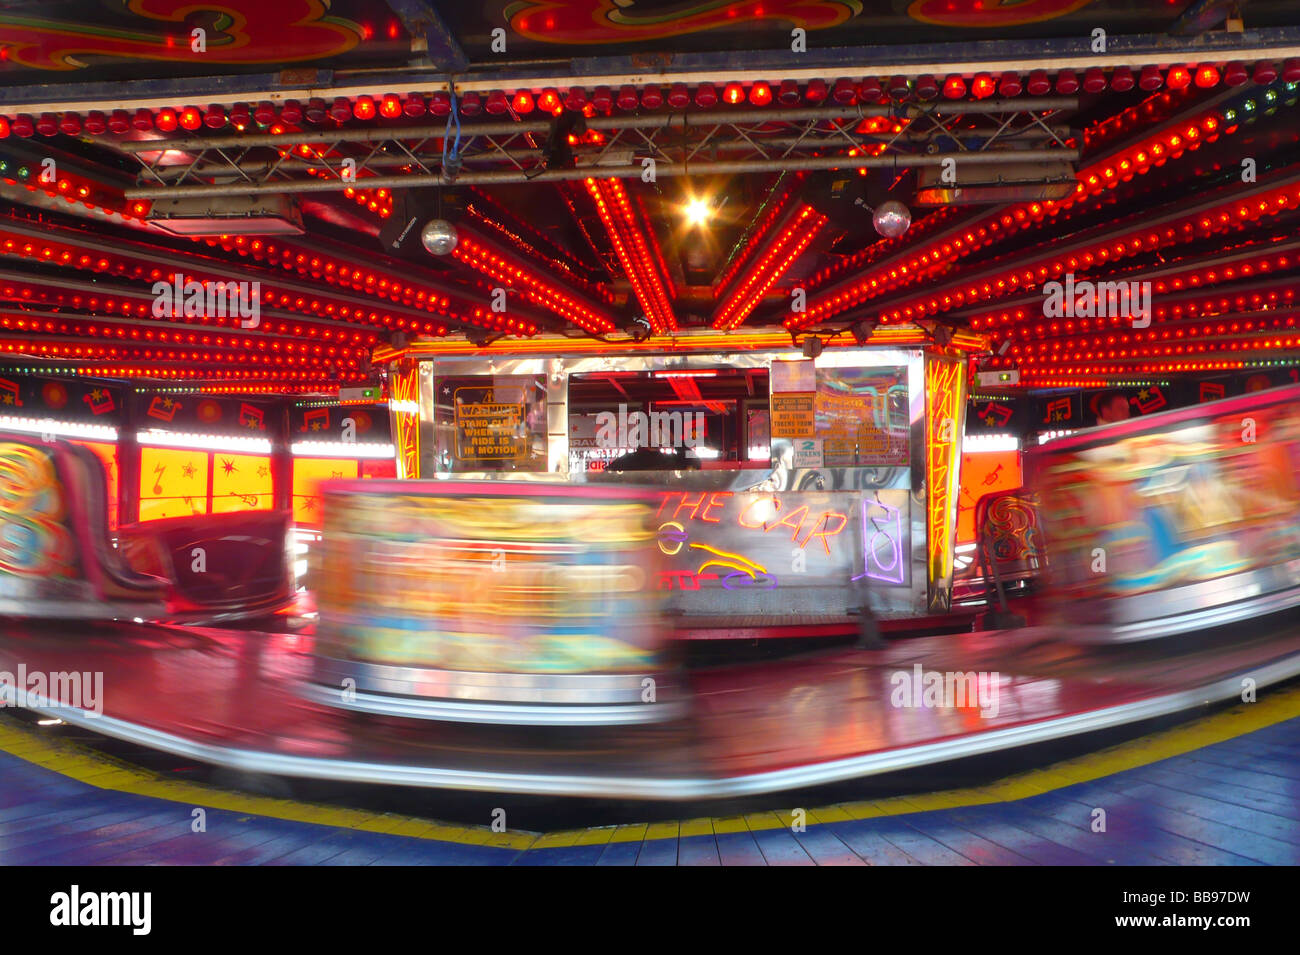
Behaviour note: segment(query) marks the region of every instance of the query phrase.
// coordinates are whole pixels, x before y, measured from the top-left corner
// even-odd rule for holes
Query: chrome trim
[[[684,715],[686,709],[678,703],[602,705],[560,704],[541,705],[465,702],[361,692],[355,692],[345,699],[340,689],[312,683],[297,688],[300,695],[320,704],[356,712],[424,720],[489,724],[563,726],[628,725],[671,721]]]
[[[663,674],[581,674],[477,672],[374,663],[319,656],[315,658],[311,681],[331,693],[340,694],[344,679],[352,679],[358,692],[411,698],[411,704],[436,701],[502,704],[526,703],[537,704],[595,706],[641,704],[642,681],[649,677],[656,681],[656,693],[661,688]]]
[[[198,742],[103,715],[98,717],[70,707],[37,704],[28,708],[49,712],[69,723],[157,750],[240,771],[343,781],[528,794],[678,800],[758,794],[837,782],[1036,743],[1167,715],[1215,701],[1240,698],[1242,675],[1249,674],[1259,687],[1300,676],[1300,653],[1285,659],[1191,689],[1090,712],[967,736],[963,738],[771,772],[726,778],[706,777],[672,779],[531,774],[458,770],[306,757]]]
[[[158,620],[166,616],[168,610],[163,603],[131,603],[102,601],[56,600],[17,600],[0,598],[0,615],[10,617],[49,620],[95,620],[106,621]]]
[[[1061,628],[1061,637],[1064,641],[1091,644],[1130,643],[1178,635],[1191,631],[1226,625],[1257,616],[1286,610],[1300,605],[1300,586],[1283,591],[1268,593],[1249,599],[1227,604],[1222,604],[1181,614],[1123,624],[1114,624],[1087,626],[1073,625]]]

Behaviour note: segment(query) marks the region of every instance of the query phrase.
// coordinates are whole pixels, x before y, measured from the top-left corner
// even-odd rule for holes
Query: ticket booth
[[[655,540],[662,559],[655,586],[666,592],[673,611],[688,620],[752,618],[775,623],[849,614],[866,604],[882,619],[940,615],[950,610],[967,362],[960,350],[926,345],[826,349],[814,359],[786,347],[731,353],[685,347],[679,339],[671,350],[562,354],[539,356],[476,353],[420,355],[411,348],[390,379],[402,477],[649,487],[656,493]]]

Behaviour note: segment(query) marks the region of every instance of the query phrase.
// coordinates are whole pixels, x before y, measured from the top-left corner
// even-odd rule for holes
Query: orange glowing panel
[[[208,513],[209,454],[203,450],[142,447],[141,452],[140,485],[140,521],[146,521]]]
[[[1022,485],[1022,471],[1019,451],[1015,449],[962,453],[958,509],[957,544],[973,543],[976,539],[975,513],[978,500],[985,495],[1018,487]]]
[[[964,362],[931,356],[926,360],[926,442],[927,532],[929,608],[932,612],[946,612],[950,605],[958,488],[960,439],[964,423]]]
[[[234,454],[218,452],[213,454],[212,503],[212,513],[227,513],[256,510],[271,510],[274,503],[271,463],[269,456]]]
[[[335,479],[357,479],[359,472],[358,460],[352,459],[315,458],[296,457],[293,462],[293,485],[292,498],[295,524],[299,526],[321,526],[323,518],[322,504],[323,500],[319,486],[324,481]]]
[[[116,444],[108,442],[73,441],[72,443],[89,449],[98,457],[104,469],[107,493],[107,522],[110,530],[114,530],[118,527],[119,504],[119,474]]]
[[[359,460],[360,468],[360,478],[365,479],[393,479],[397,477],[396,461],[392,459],[363,459]]]

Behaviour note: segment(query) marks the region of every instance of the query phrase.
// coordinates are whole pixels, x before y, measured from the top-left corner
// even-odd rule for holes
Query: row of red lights
[[[1046,254],[1035,260],[1001,268],[984,278],[948,292],[936,292],[928,296],[918,296],[881,314],[888,321],[910,320],[940,313],[951,308],[999,297],[1020,287],[1031,287],[1067,273],[1079,273],[1138,254],[1223,232],[1300,206],[1300,188],[1293,183],[1282,186],[1260,186],[1245,195],[1223,200],[1208,210],[1181,217],[1177,223],[1157,228],[1137,223],[1073,250]]]
[[[1154,307],[1152,317],[1156,323],[1198,316],[1204,311],[1213,314],[1289,307],[1297,295],[1288,280],[1274,288],[1233,295],[1217,292],[1188,299],[1184,302],[1162,304]],[[1187,277],[1153,280],[1153,292],[1159,294],[1252,277],[1257,273],[1267,274],[1275,269],[1284,271],[1300,261],[1286,254],[1275,255],[1265,251],[1254,258],[1234,265],[1202,266],[1186,270]],[[970,318],[972,331],[995,332],[999,327],[1017,334],[1021,339],[1030,337],[1029,321],[1041,315],[1041,299],[1034,310],[1018,307],[983,313]],[[1120,327],[1132,321],[1127,317],[1116,316],[1105,318],[1079,318],[1078,331],[1088,332],[1106,327]],[[1075,320],[1057,320],[1045,324],[1041,322],[1032,329],[1037,337],[1050,337],[1059,333],[1072,334],[1076,331]]]
[[[666,286],[667,276],[659,271],[658,264],[651,256],[646,240],[642,233],[643,225],[633,211],[626,188],[619,179],[600,180],[589,178],[584,181],[595,202],[597,212],[609,236],[617,257],[654,334],[661,335],[678,327]]]
[[[795,212],[792,219],[767,246],[763,254],[753,262],[743,278],[717,310],[712,325],[715,329],[728,331],[739,327],[758,305],[771,287],[780,280],[826,224],[828,220],[825,216],[805,204]]]
[[[217,366],[234,363],[246,365],[273,367],[295,367],[301,364],[298,359],[282,356],[268,356],[243,353],[169,349],[164,346],[130,346],[54,343],[41,339],[27,339],[28,344],[39,345],[41,354],[72,358],[126,360],[145,360],[163,362],[189,361],[198,366]],[[345,360],[337,363],[347,369],[359,369],[359,363],[354,360]],[[309,359],[312,367],[320,367],[323,363]]]
[[[941,206],[914,224],[903,236],[871,243],[864,249],[816,273],[808,283],[815,290],[843,275],[856,272],[880,258],[893,255],[900,247],[917,243],[963,211],[961,206]],[[1085,129],[1085,140],[1089,148],[1122,133],[1140,131],[1164,121],[1184,103],[1187,94],[1177,95],[1166,92],[1152,96],[1095,126]],[[1075,193],[1060,200],[1016,206],[1009,211],[1021,228],[1031,228],[1050,215],[1057,222],[1072,216],[1077,201],[1101,191],[1088,186],[1080,186]],[[1104,176],[1104,164],[1094,162],[1100,182],[1111,188],[1134,177],[1131,172],[1117,178]],[[1135,156],[1143,151],[1143,143],[1139,143],[1129,150]],[[1205,114],[1197,121],[1218,120],[1213,114]],[[1237,131],[1234,125],[1221,131],[1227,135]],[[1144,174],[1151,167],[1148,162],[1140,171]],[[1196,140],[1189,147],[1194,150],[1201,144]],[[1009,227],[1004,212],[1001,222]],[[1092,172],[1092,167],[1085,167],[1084,173]],[[1159,136],[1151,135],[1148,139],[1157,140]],[[969,246],[959,257],[972,250]],[[1164,165],[1163,157],[1156,165]],[[893,287],[907,283],[899,281]]]
[[[285,240],[277,242],[241,236],[224,236],[217,239],[206,239],[207,243],[272,266],[277,263],[284,269],[297,271],[300,276],[348,288],[372,296],[386,298],[403,306],[436,313],[458,322],[519,335],[537,334],[538,326],[529,320],[508,321],[482,307],[462,309],[437,290],[390,279],[381,273],[357,267],[345,259],[298,246]],[[446,335],[448,330],[446,326],[405,317],[370,312],[369,322],[421,334]],[[326,317],[361,320],[362,310],[345,304],[311,302],[299,297],[292,301],[299,307],[316,314],[323,312]],[[281,304],[288,296],[281,295]]]
[[[796,201],[795,190],[804,177],[802,173],[794,173],[790,184],[783,190],[781,195],[771,202],[761,221],[757,223],[743,248],[723,273],[719,275],[713,284],[715,295],[725,294],[733,281],[743,268],[749,264],[759,249],[763,247],[769,232],[784,216]]]
[[[112,257],[96,252],[94,257],[74,237],[64,241],[33,241],[21,233],[13,233],[3,241],[3,253],[100,273],[112,273],[137,280],[153,282],[170,279],[172,274],[153,266],[149,258],[150,249],[119,241],[119,247],[132,249],[131,254],[118,253]],[[418,323],[413,320],[374,311],[367,313],[360,307],[323,302],[318,298],[307,298],[293,291],[278,292],[268,287],[261,289],[260,303],[315,315],[322,312],[330,317],[358,323],[383,324],[389,327],[408,327],[429,334],[447,334],[446,325],[430,322]],[[197,276],[188,271],[183,272],[183,279],[199,281],[205,285],[226,279],[218,276],[224,264],[212,261],[209,276]],[[261,239],[252,239],[247,244],[256,251],[265,247]],[[363,287],[376,284],[372,273],[367,273]],[[236,247],[245,237],[234,239],[232,247]],[[60,231],[46,224],[44,231]],[[381,284],[387,289],[388,283],[385,278]],[[345,267],[342,272],[352,273]]]
[[[59,335],[77,335],[106,340],[114,339],[197,346],[222,349],[243,347],[243,354],[255,357],[257,352],[287,352],[291,358],[297,352],[305,359],[332,359],[336,357],[352,359],[362,354],[368,354],[368,349],[357,349],[344,345],[325,345],[298,340],[261,337],[253,338],[197,333],[193,331],[147,328],[80,321],[62,316],[57,320],[48,317],[5,314],[0,317],[0,327],[32,332],[42,332]]]
[[[40,191],[53,198],[62,199],[71,205],[79,204],[90,210],[100,210],[128,218],[143,219],[151,204],[143,201],[128,202],[121,190],[98,182],[80,177],[73,177],[65,174],[50,182],[42,181],[39,176],[22,181],[7,175],[0,177],[5,184],[11,186],[21,185],[33,192]]]
[[[119,292],[120,298],[111,294],[104,295],[67,292],[28,282],[0,285],[0,298],[27,306],[38,304],[59,308],[70,308],[111,315],[115,311],[126,317],[152,318],[152,299],[146,299],[143,293]],[[258,331],[261,336],[291,336],[296,339],[317,338],[327,341],[335,340],[342,346],[350,341],[352,345],[373,346],[379,339],[374,331],[338,327],[323,323],[288,322],[264,315]],[[236,317],[180,315],[166,318],[168,322],[221,327],[235,327],[239,321]],[[106,325],[105,328],[120,328],[125,326]]]
[[[698,107],[708,109],[719,105],[818,105],[829,101],[843,106],[876,103],[887,97],[895,100],[1002,96],[1095,93],[1106,91],[1211,88],[1223,83],[1234,87],[1250,81],[1266,85],[1280,77],[1288,82],[1300,81],[1300,58],[1290,58],[1279,68],[1270,61],[1258,61],[1251,70],[1240,62],[1169,67],[1145,66],[1137,72],[1123,65],[1107,73],[1099,67],[1058,70],[1053,77],[1045,70],[947,75],[941,79],[933,76],[850,79],[795,81],[714,84],[710,83],[633,86],[556,89],[478,92],[463,92],[455,100],[461,114],[472,117],[481,113],[526,115],[536,110],[553,113],[590,107],[597,111]],[[12,134],[19,137],[115,133],[211,129],[289,124],[411,119],[427,116],[449,116],[454,105],[450,92],[437,91],[426,96],[419,93],[309,99],[305,104],[289,99],[279,106],[270,101],[152,109],[75,112],[44,112],[35,117],[26,113],[0,119],[0,139]]]
[[[1216,339],[1221,337],[1274,331],[1295,330],[1296,316],[1292,314],[1286,316],[1188,324],[1151,331],[1132,331],[1102,335],[1081,335],[1072,338],[1013,345],[1008,351],[1016,362],[1034,362],[1049,359],[1054,363],[1064,359],[1092,359],[1096,357],[1114,358],[1148,354],[1180,354],[1185,350],[1198,352],[1236,350],[1241,343],[1211,344],[1191,339]],[[1110,349],[1106,355],[1092,354],[1101,349]],[[1081,353],[1079,349],[1091,349],[1087,354]]]
[[[462,229],[462,235],[452,254],[457,260],[507,286],[522,285],[527,300],[594,334],[613,332],[615,326],[608,316],[581,301],[537,271],[510,260],[483,242],[465,235]],[[498,314],[498,320],[508,330],[518,323],[513,319]]]
[[[1083,197],[1105,191],[1182,155],[1185,149],[1198,149],[1200,144],[1235,131],[1235,127],[1221,127],[1218,114],[1207,114],[1174,130],[1157,133],[1119,153],[1085,167],[1078,172],[1079,185],[1074,194],[1060,201],[1047,200],[1018,204],[1009,210],[993,212],[967,227],[964,235],[936,239],[901,264],[875,269],[861,275],[839,290],[831,289],[811,302],[803,315],[793,316],[785,322],[790,328],[803,328],[933,272],[940,264],[950,262],[998,240],[1000,233],[1026,228]],[[900,318],[906,309],[898,309]]]
[[[616,297],[606,284],[593,282],[576,272],[574,266],[578,264],[576,259],[572,262],[539,252],[539,246],[547,240],[545,236],[536,233],[532,241],[520,235],[498,218],[490,216],[475,203],[469,203],[466,211],[480,227],[490,230],[493,236],[506,242],[514,252],[523,259],[532,261],[567,282],[575,286],[588,296],[609,305],[615,304]],[[569,194],[563,193],[567,202]]]

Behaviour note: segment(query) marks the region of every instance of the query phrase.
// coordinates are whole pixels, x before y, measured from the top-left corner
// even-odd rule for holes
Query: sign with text
[[[799,439],[794,442],[794,448],[793,467],[797,469],[802,468],[822,468],[824,463],[823,442],[819,439]]]
[[[816,396],[812,392],[805,394],[772,394],[770,398],[771,415],[770,419],[771,437],[797,439],[813,437],[816,431]]]
[[[547,466],[546,388],[544,376],[467,375],[438,377],[435,382],[435,440],[438,471],[453,473],[481,471],[545,471]]]
[[[456,456],[462,459],[503,460],[515,459],[524,456],[527,450],[527,436],[522,427],[524,412],[524,404],[493,401],[494,389],[458,389],[455,396]],[[465,400],[461,392],[474,391],[473,397],[483,397],[488,400]]]
[[[909,443],[907,372],[905,365],[870,368],[824,368],[818,370],[815,403],[815,436],[822,442],[825,467],[856,467],[907,466]]]

